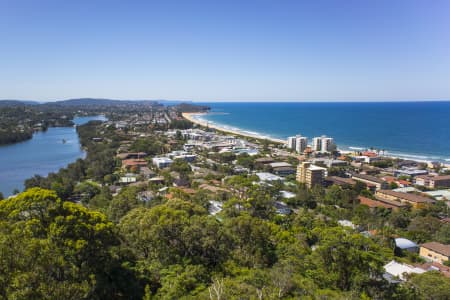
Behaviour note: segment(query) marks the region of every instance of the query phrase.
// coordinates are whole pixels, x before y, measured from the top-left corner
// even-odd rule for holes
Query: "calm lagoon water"
[[[34,134],[32,139],[20,143],[4,146],[0,146],[0,191],[5,196],[10,196],[15,188],[22,190],[24,186],[24,180],[29,178],[36,174],[44,176],[51,172],[55,172],[80,158],[84,157],[85,153],[81,148],[75,127],[57,127],[55,128],[50,128],[45,132],[38,132]],[[92,120],[106,120],[104,116],[92,116],[88,117],[76,117],[73,122],[79,126]],[[64,144],[63,140],[67,141]]]

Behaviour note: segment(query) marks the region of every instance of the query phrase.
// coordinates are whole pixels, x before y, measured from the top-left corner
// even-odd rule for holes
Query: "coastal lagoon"
[[[38,132],[34,134],[32,139],[19,143],[4,146],[0,146],[0,191],[5,196],[11,195],[14,189],[22,190],[24,187],[24,181],[36,174],[44,176],[51,172],[55,172],[80,158],[84,158],[85,154],[80,145],[78,136],[74,127],[53,127],[44,132]],[[88,117],[77,117],[73,120],[76,125],[80,125],[88,122],[92,120],[106,120],[104,116],[90,116]]]
[[[233,103],[212,102],[202,103],[211,107],[211,113],[199,116],[203,120],[225,128],[250,134],[274,138],[283,139],[300,133],[308,137],[310,142],[313,137],[325,134],[334,138],[339,148],[345,150],[360,150],[372,147],[385,150],[387,155],[419,160],[436,160],[450,164],[450,102],[303,102],[299,103],[287,102],[237,102]]]

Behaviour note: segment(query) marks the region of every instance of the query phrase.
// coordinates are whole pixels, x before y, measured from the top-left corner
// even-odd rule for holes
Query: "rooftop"
[[[381,184],[384,183],[384,180],[381,179],[374,176],[369,175],[365,174],[354,174],[353,176],[352,174],[352,178],[361,179],[368,181],[369,181]]]
[[[327,170],[326,168],[320,167],[315,165],[311,165],[307,168],[312,171]]]
[[[292,165],[288,163],[284,162],[272,162],[274,163],[270,163],[270,165],[272,168],[287,167],[292,167]]]
[[[357,198],[360,200],[360,204],[362,205],[366,205],[369,207],[373,208],[378,207],[382,207],[390,209],[398,207],[398,206],[386,202],[374,200],[366,197],[360,196]]]
[[[422,175],[427,174],[428,172],[427,170],[413,169],[400,169],[395,171],[395,172],[400,174],[411,175],[409,176]]]
[[[433,251],[439,253],[448,257],[450,257],[450,245],[443,244],[436,242],[428,242],[430,243],[425,243],[420,246],[423,247]]]
[[[280,190],[281,197],[288,199],[293,198],[297,195],[291,192],[282,190],[281,192]]]
[[[387,273],[393,276],[395,276],[401,279],[402,280],[404,280],[404,274],[408,274],[415,273],[420,274],[426,272],[426,271],[420,268],[415,267],[397,262],[393,260],[392,261],[385,265],[384,268]]]
[[[330,181],[334,183],[334,184],[341,185],[353,185],[357,182],[350,178],[346,178],[337,176],[330,176],[325,179],[328,181]]]
[[[391,190],[395,192],[406,193],[415,192],[419,192],[421,191],[413,187],[400,187],[402,188],[398,188]]]
[[[265,157],[261,157],[263,158],[259,158],[255,159],[255,162],[258,163],[266,164],[274,162],[273,158]]]
[[[450,190],[434,190],[436,191],[432,191],[424,192],[424,194],[426,194],[435,198],[438,200],[444,200],[444,198],[448,200],[450,200]]]
[[[170,158],[166,157],[155,157],[152,159],[154,163],[170,163],[173,161]]]
[[[429,179],[434,181],[439,180],[450,180],[450,175],[439,175],[441,176],[430,177]]]
[[[147,165],[147,161],[142,159],[127,159],[122,161],[122,166],[145,166]]]
[[[261,173],[256,173],[256,176],[262,181],[282,181],[285,179],[281,177],[271,173],[263,172],[259,172]]]
[[[418,247],[418,245],[412,241],[405,238],[396,238],[395,241],[396,248],[397,247],[401,249],[405,249]]]
[[[427,263],[419,264],[415,264],[414,266],[425,270],[428,271],[438,271],[443,275],[450,278],[450,267],[440,264],[436,262],[425,262]]]
[[[397,192],[390,190],[381,190],[376,193],[379,193],[395,197],[401,199],[411,202],[418,203],[433,203],[436,202],[432,199],[414,194],[408,193]]]

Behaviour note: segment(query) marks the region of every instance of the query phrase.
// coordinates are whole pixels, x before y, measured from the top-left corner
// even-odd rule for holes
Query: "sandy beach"
[[[220,131],[236,135],[246,136],[247,137],[261,139],[266,139],[273,142],[278,143],[284,144],[288,143],[284,140],[253,134],[243,131],[228,128],[219,126],[199,119],[194,116],[208,114],[206,113],[183,113],[182,116],[186,119],[196,124],[200,125],[204,127],[208,127],[213,128]],[[387,158],[398,159],[414,160],[418,162],[430,163],[433,160],[416,159],[408,158],[393,154],[383,154],[382,156]],[[350,152],[354,154],[355,150],[344,150],[338,148],[338,151],[343,152]],[[444,167],[450,167],[450,164],[446,163],[442,163]]]
[[[211,128],[228,133],[236,135],[246,136],[247,137],[259,139],[266,139],[273,142],[277,143],[286,144],[286,141],[279,139],[263,136],[258,135],[249,133],[244,131],[234,130],[216,125],[217,124],[212,124],[208,122],[195,118],[196,115],[203,115],[207,113],[182,113],[182,116],[186,119],[194,123],[202,126]]]

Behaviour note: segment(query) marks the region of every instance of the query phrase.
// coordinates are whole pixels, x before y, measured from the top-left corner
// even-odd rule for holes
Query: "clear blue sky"
[[[413,0],[359,1],[333,0],[290,1],[278,0],[267,1],[221,0],[198,1],[180,0],[149,1],[79,0],[74,1],[48,0],[0,0],[0,98],[49,100],[80,97],[93,97],[125,99],[247,100],[265,100],[439,100],[450,99],[450,0],[417,1]]]

